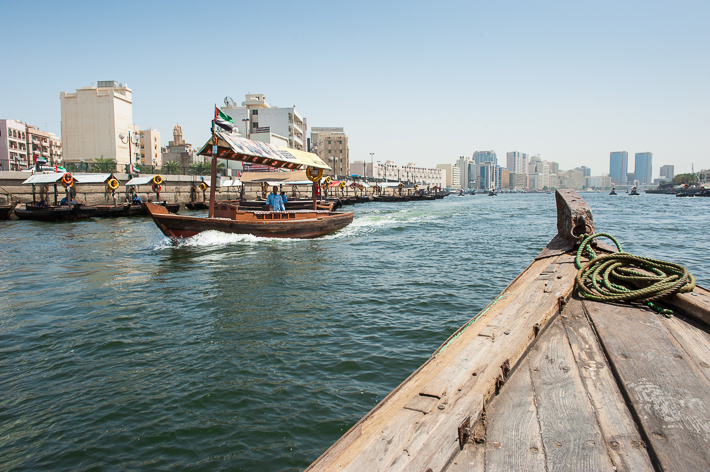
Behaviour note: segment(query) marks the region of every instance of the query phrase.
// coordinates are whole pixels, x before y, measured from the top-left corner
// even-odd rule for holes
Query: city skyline
[[[609,174],[609,153],[622,148],[630,153],[652,151],[655,159],[654,179],[662,165],[673,163],[677,174],[710,167],[706,133],[710,92],[704,84],[710,68],[706,24],[710,16],[710,5],[703,1],[674,5],[604,2],[592,5],[551,3],[540,6],[517,1],[515,5],[450,2],[410,6],[395,2],[388,4],[331,5],[325,10],[319,2],[211,5],[126,2],[118,13],[112,5],[77,2],[39,4],[46,14],[36,17],[30,30],[19,21],[6,24],[8,45],[49,52],[45,62],[52,75],[21,70],[1,77],[0,118],[20,120],[60,136],[60,92],[71,92],[103,79],[127,83],[134,91],[134,122],[142,129],[156,128],[166,142],[176,124],[182,125],[186,141],[199,146],[209,139],[209,122],[214,104],[222,106],[225,95],[240,103],[246,93],[264,93],[275,107],[297,107],[311,127],[343,127],[348,130],[351,160],[389,160],[431,167],[480,150],[493,150],[500,156],[516,151],[559,163],[562,169],[590,166],[594,175]],[[338,51],[344,62],[316,68],[309,57],[314,48]],[[261,33],[253,44],[236,34],[232,18]],[[37,6],[10,4],[4,10],[10,17],[27,18]],[[335,30],[321,30],[312,26],[340,18],[343,24]],[[280,51],[294,41],[299,47],[284,57]],[[195,18],[219,18],[211,27]],[[250,23],[249,18],[268,18],[261,24]],[[229,38],[228,47],[212,37]],[[481,75],[481,66],[494,72]]]

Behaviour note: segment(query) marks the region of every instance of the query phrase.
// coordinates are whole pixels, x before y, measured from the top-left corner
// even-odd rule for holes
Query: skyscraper
[[[628,152],[624,151],[610,152],[610,176],[613,183],[625,184],[627,182],[628,164]]]
[[[497,166],[497,157],[495,151],[476,151],[473,155],[473,162],[476,164],[481,164],[485,162],[493,162]]]
[[[518,152],[507,152],[507,167],[511,172],[521,174],[527,174],[528,160],[527,154]]]
[[[645,184],[647,185],[652,183],[652,152],[645,152],[643,153],[635,153],[635,179],[639,181],[640,184]]]

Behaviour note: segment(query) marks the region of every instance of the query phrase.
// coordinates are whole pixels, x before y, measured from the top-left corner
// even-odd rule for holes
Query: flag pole
[[[217,141],[217,137],[215,133],[215,121],[217,118],[217,108],[215,104],[215,118],[212,122],[211,132],[213,145],[212,150],[211,175],[210,195],[209,210],[208,217],[213,219],[214,215],[214,210],[216,190],[216,180],[217,158],[217,152],[218,148]]]

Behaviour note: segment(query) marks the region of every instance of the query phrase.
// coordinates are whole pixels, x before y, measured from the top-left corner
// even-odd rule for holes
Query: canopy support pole
[[[317,185],[315,181],[313,183],[312,199],[313,203],[313,210],[316,211],[317,209],[317,204],[316,185]]]
[[[214,218],[214,209],[216,189],[217,160],[217,157],[213,155],[211,166],[211,180],[210,191],[209,214],[209,218]]]
[[[210,198],[208,215],[209,219],[214,217],[214,209],[216,186],[217,160],[217,137],[214,130],[214,120],[211,128],[213,145],[212,150],[211,175]],[[215,120],[217,117],[215,115]]]

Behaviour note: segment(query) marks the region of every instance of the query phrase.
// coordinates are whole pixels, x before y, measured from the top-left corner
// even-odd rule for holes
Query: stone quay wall
[[[9,201],[19,201],[24,203],[33,202],[32,185],[21,185],[31,175],[27,172],[0,172],[0,203],[5,203]],[[194,185],[198,186],[200,182],[199,176],[179,175],[162,175],[164,180],[160,194],[160,199],[170,202],[187,203],[191,201],[191,190]],[[79,184],[75,184],[76,190],[75,201],[89,205],[106,204],[113,204],[113,199],[110,191],[105,184]],[[216,191],[216,200],[234,200],[239,199],[240,187],[218,187]],[[121,184],[115,193],[118,203],[125,201],[127,194],[125,184],[131,178],[126,174],[114,174]],[[245,187],[245,197],[250,200],[254,200],[262,196],[262,191],[259,183],[246,182]],[[152,201],[157,199],[149,184],[136,187],[137,194],[145,201]],[[311,185],[297,185],[297,196],[301,198],[311,198]],[[48,184],[46,188],[48,204],[54,203],[54,184]],[[57,184],[58,201],[65,196],[65,189],[61,184]],[[289,197],[292,197],[292,186],[285,183],[283,187]],[[38,184],[35,187],[36,197],[39,202],[42,185]],[[203,201],[202,192],[198,189],[196,193],[196,201]],[[210,194],[208,189],[205,194],[207,201]]]

